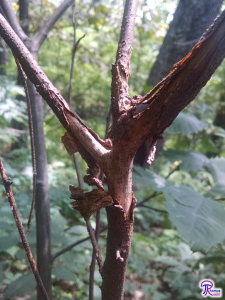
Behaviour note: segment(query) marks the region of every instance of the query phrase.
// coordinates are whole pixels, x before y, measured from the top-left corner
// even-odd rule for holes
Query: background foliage
[[[225,289],[224,253],[225,193],[225,126],[219,127],[214,124],[217,111],[225,108],[225,63],[223,63],[194,102],[182,112],[164,134],[165,142],[164,147],[149,170],[145,170],[138,166],[134,167],[133,182],[135,196],[139,202],[149,197],[145,205],[162,210],[161,212],[144,207],[136,207],[133,239],[128,266],[126,289],[126,299],[152,299],[156,300],[171,299],[201,299],[198,281],[204,278],[212,278],[218,287]],[[85,122],[103,138],[105,129],[105,120],[110,104],[111,65],[114,61],[119,36],[123,4],[121,0],[102,1],[78,0],[76,4],[77,38],[85,34],[76,54],[73,84],[73,93],[72,106]],[[7,53],[6,75],[0,77],[0,151],[6,170],[6,174],[12,178],[15,197],[23,223],[27,222],[32,195],[32,171],[31,152],[27,122],[26,103],[19,100],[24,93],[22,88],[17,85],[17,73],[14,61],[9,51],[5,49]],[[44,125],[48,159],[49,195],[51,202],[51,240],[53,253],[82,238],[87,236],[86,226],[80,215],[70,207],[68,184],[78,185],[72,159],[68,155],[60,140],[64,130],[52,112],[44,103]],[[130,92],[132,96],[149,90],[146,80],[157,55],[178,1],[171,0],[149,1],[143,0],[139,3],[131,63]],[[0,212],[0,298],[15,299],[19,296],[29,295],[30,299],[35,299],[35,283],[19,239],[10,208],[1,185]],[[89,240],[54,260],[52,275],[54,299],[88,299],[89,266],[91,261],[92,247]],[[73,40],[72,12],[70,8],[50,33],[39,54],[39,64],[67,100]],[[30,1],[30,31],[32,35],[54,10],[60,1]],[[95,298],[100,299],[101,278],[96,267],[95,286]],[[35,255],[35,221],[34,218],[28,240]],[[106,233],[102,233],[100,239],[101,252],[104,258]],[[82,175],[85,174],[86,164],[78,157]],[[25,124],[27,129],[14,128],[18,122]],[[101,219],[102,224],[106,224],[106,214],[102,210]],[[12,2],[14,9],[18,10],[17,2]],[[94,227],[94,217],[91,221]]]

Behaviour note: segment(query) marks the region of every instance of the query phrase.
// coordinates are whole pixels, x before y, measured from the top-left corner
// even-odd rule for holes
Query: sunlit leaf
[[[195,116],[186,114],[186,113],[181,112],[166,131],[172,134],[177,134],[186,135],[192,133],[198,133],[198,132],[203,130],[206,129],[207,125],[202,121],[196,118]]]
[[[204,155],[196,151],[196,152],[185,151],[173,150],[168,150],[163,152],[164,156],[170,161],[172,162],[177,161],[181,161],[180,168],[185,171],[188,172],[196,172],[203,169],[205,165],[208,161],[208,158]]]
[[[169,213],[169,217],[173,224],[177,227],[180,237],[188,243],[194,251],[201,250],[208,251],[213,246],[217,247],[218,242],[222,244],[225,238],[225,233],[224,229],[225,223],[225,209],[221,204],[210,199],[202,196],[187,186],[181,185],[175,185],[166,189],[164,193],[166,200],[165,204],[166,208]]]

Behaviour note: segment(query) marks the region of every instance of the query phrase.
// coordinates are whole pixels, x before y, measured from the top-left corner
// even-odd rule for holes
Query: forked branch
[[[111,97],[111,110],[113,118],[113,128],[118,122],[123,121],[123,123],[128,116],[133,107],[132,100],[129,95],[128,79],[130,75],[130,61],[132,49],[132,45],[134,33],[134,29],[137,6],[138,0],[129,0],[131,1],[126,1],[124,11],[123,19],[121,29],[120,38],[117,51],[116,60],[115,64],[112,65],[112,74]]]
[[[10,24],[13,29],[17,34],[22,41],[30,48],[30,47],[34,48],[31,50],[36,53],[38,52],[42,44],[46,38],[48,34],[53,27],[54,25],[67,9],[74,1],[75,0],[65,0],[54,12],[43,25],[40,29],[34,36],[31,40],[24,32],[20,25],[9,1],[10,0],[1,0],[1,5],[4,12]]]
[[[74,1],[75,0],[65,0],[54,12],[43,25],[39,31],[34,35],[33,41],[35,44],[35,49],[38,51],[46,38],[48,34],[53,27],[54,25],[67,9]]]
[[[19,37],[20,39],[24,41],[27,40],[31,41],[27,35],[25,34],[18,21],[14,11],[13,11],[11,3],[10,4],[9,0],[1,0],[1,2],[0,4],[3,10],[5,15],[11,26]]]

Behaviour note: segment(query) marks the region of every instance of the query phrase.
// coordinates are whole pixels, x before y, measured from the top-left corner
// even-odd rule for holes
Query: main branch
[[[52,109],[58,118],[61,123],[75,139],[79,140],[80,144],[87,150],[100,165],[101,163],[101,157],[109,151],[104,146],[104,141],[103,141],[85,125],[75,112],[71,110],[67,103],[63,98],[59,92],[53,85],[39,66],[37,62],[33,58],[28,50],[9,25],[2,15],[0,15],[0,34],[11,49],[14,55],[18,60],[27,76],[30,80],[36,87],[38,92]]]
[[[173,121],[180,112],[184,108],[192,101],[206,84],[225,57],[225,11],[223,11],[221,15],[214,21],[213,25],[209,28],[189,54],[184,59],[177,63],[167,77],[166,77],[147,94],[143,97],[138,96],[134,97],[137,106],[140,103],[145,103],[147,107],[141,112],[133,117],[130,121],[128,127],[132,128],[132,132],[131,138],[135,140],[134,145],[134,151],[136,151],[136,146],[142,144],[147,138],[153,144],[159,139],[164,131]]]

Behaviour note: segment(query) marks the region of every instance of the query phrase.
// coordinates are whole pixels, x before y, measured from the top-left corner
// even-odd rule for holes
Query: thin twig
[[[72,95],[72,80],[73,74],[74,64],[75,56],[78,46],[80,42],[85,36],[85,33],[81,38],[80,37],[74,46],[72,52],[72,60],[71,69],[70,76],[69,91],[69,104],[71,107]]]
[[[160,193],[156,191],[153,193],[153,194],[147,197],[141,201],[142,202],[137,203],[136,207],[142,206],[144,203],[153,198],[162,193],[160,191]]]
[[[143,205],[139,205],[138,207],[142,207],[152,210],[163,213],[167,213],[167,211],[165,210],[163,210],[155,208],[142,204]]]
[[[142,206],[143,207],[147,207],[142,205],[144,204],[144,203],[153,198],[163,193],[161,192],[153,191],[155,192],[151,195],[142,200],[141,202],[137,203],[136,207]],[[166,179],[168,179],[175,171],[179,170],[179,165],[169,173],[165,178]]]
[[[167,179],[175,172],[179,170],[180,170],[180,164],[177,166],[175,166],[177,167],[172,170],[171,169],[171,173],[170,171],[169,174],[164,178]]]
[[[89,240],[90,240],[90,236],[87,237],[82,239],[75,242],[61,250],[52,255],[52,262],[59,256],[69,251],[73,248],[80,244],[81,244]],[[107,230],[108,226],[106,226],[100,230],[100,233],[105,232],[103,231]]]
[[[30,228],[31,222],[33,215],[32,215],[34,208],[35,204],[36,190],[37,179],[36,160],[35,150],[34,137],[33,120],[32,116],[31,103],[28,89],[27,82],[27,77],[20,64],[17,58],[15,60],[17,64],[18,70],[21,75],[25,91],[27,103],[28,112],[29,124],[30,133],[31,143],[32,160],[33,170],[33,194],[31,207],[27,225],[27,235],[28,235]]]
[[[73,22],[74,34],[73,45],[72,54],[71,67],[70,74],[69,91],[68,102],[71,107],[72,97],[72,83],[74,67],[75,56],[78,46],[80,42],[85,36],[85,34],[80,38],[76,42],[76,27],[75,10],[75,2],[74,0],[73,9]]]
[[[91,226],[90,222],[88,219],[86,222],[88,231],[90,235],[91,240],[93,247],[93,248],[96,252],[96,257],[99,267],[99,271],[101,275],[103,264],[103,262],[99,252],[99,249],[98,244],[95,237],[95,233],[92,227]]]
[[[76,39],[76,30],[75,9],[75,2],[74,0],[73,9],[73,19],[74,37],[72,55],[71,68],[70,72],[69,93],[68,101],[70,106],[71,106],[72,98],[72,82],[74,66],[75,55],[77,50],[77,48],[80,42],[85,36],[84,34],[77,42]],[[89,220],[87,220],[86,223],[87,227],[93,247],[93,252],[96,252],[95,256],[96,256],[98,261],[100,273],[102,268],[103,264],[101,257],[99,253],[97,240],[93,229],[92,228]],[[80,174],[78,160],[75,152],[73,156],[74,158],[74,163],[77,175],[78,180],[78,184],[81,189],[83,189],[83,182]],[[91,289],[89,293],[89,300],[93,300],[93,288],[91,284],[90,283]]]
[[[72,81],[74,66],[75,53],[74,50],[76,43],[76,27],[75,10],[75,1],[77,0],[74,0],[73,6],[72,7],[73,15],[72,22],[74,31],[73,44],[72,56],[71,65],[70,75],[69,90],[68,102],[71,107],[72,89]]]
[[[48,296],[39,273],[35,262],[28,243],[26,236],[17,208],[13,193],[11,187],[12,182],[10,178],[6,176],[5,172],[1,158],[0,159],[0,171],[3,182],[8,200],[9,203],[17,226],[21,239],[23,245],[28,259],[33,273],[37,283],[38,287],[39,287],[42,294],[44,300],[50,300]]]
[[[79,188],[83,189],[83,183],[81,175],[79,170],[79,166],[77,158],[76,153],[73,154],[74,159],[74,163],[76,171],[78,182]]]

